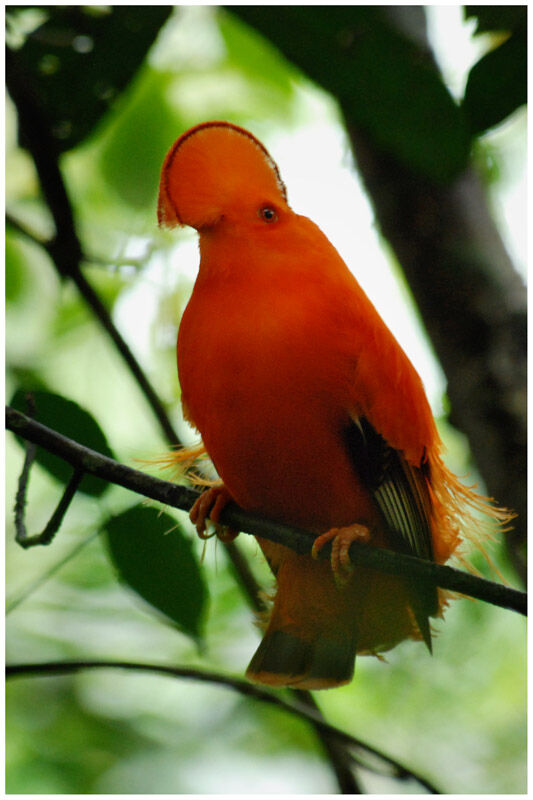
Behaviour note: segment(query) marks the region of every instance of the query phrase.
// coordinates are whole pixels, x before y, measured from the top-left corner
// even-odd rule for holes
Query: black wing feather
[[[433,561],[433,553],[430,520],[429,516],[431,505],[426,481],[427,467],[423,462],[418,468],[408,463],[401,452],[390,446],[365,418],[360,418],[351,422],[346,431],[346,440],[351,458],[358,475],[371,494],[376,505],[382,516],[394,546],[399,551]],[[424,640],[431,651],[431,644],[428,617],[435,614],[438,608],[437,589],[432,584],[418,580],[412,585],[411,604]]]

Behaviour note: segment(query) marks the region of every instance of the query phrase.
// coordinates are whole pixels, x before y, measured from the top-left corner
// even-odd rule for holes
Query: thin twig
[[[253,610],[260,613],[266,611],[267,607],[267,603],[263,600],[263,593],[262,588],[257,581],[249,565],[248,561],[239,548],[237,548],[234,542],[227,542],[225,545],[225,551],[229,559],[236,580],[240,585],[244,594],[247,598],[250,606]]]
[[[98,267],[103,267],[116,271],[121,268],[127,267],[137,272],[141,269],[155,248],[155,245],[150,245],[146,250],[142,257],[109,257],[84,250],[82,257],[83,263]],[[53,240],[50,239],[37,232],[34,228],[30,228],[26,223],[10,212],[6,212],[5,217],[6,224],[13,232],[39,246],[49,253],[53,248]]]
[[[11,227],[15,232],[47,250],[51,244],[50,240],[41,235],[34,230],[29,228],[28,226],[16,217],[6,211],[5,219],[7,226]]]
[[[23,546],[28,538],[25,522],[25,510],[29,479],[31,468],[35,460],[37,451],[37,447],[34,443],[26,441],[25,456],[22,470],[19,478],[15,501],[14,515],[14,519],[16,535],[16,541]],[[27,392],[25,396],[28,414],[32,419],[35,415],[35,400],[32,392]]]
[[[28,539],[25,521],[25,509],[28,484],[31,467],[35,459],[37,447],[33,442],[26,442],[25,457],[22,470],[19,478],[15,501],[14,516],[16,536],[16,541],[23,546]]]
[[[19,530],[17,533],[16,541],[25,549],[40,545],[49,545],[52,541],[59,529],[70,504],[76,493],[84,474],[84,470],[76,468],[74,472],[66,486],[62,496],[56,508],[42,532],[31,536],[27,536],[25,529],[23,537],[19,535]]]
[[[6,428],[57,455],[75,467],[175,508],[189,511],[199,493],[187,487],[161,480],[119,463],[66,437],[11,408],[6,406]],[[448,566],[355,542],[350,547],[350,558],[354,564],[369,567],[385,573],[423,578],[442,588],[461,593],[523,614],[527,614],[527,593],[481,578]],[[280,524],[247,512],[232,503],[226,507],[220,520],[234,529],[282,544],[301,554],[309,554],[315,537],[308,532]],[[320,552],[320,557],[330,558],[330,547],[326,546]]]
[[[79,660],[7,665],[6,670],[6,678],[67,674],[73,673],[83,670],[109,668],[150,672],[158,674],[195,680],[227,687],[246,696],[271,705],[311,722],[319,729],[357,752],[355,758],[359,766],[376,771],[371,765],[359,759],[359,751],[370,754],[384,763],[389,769],[386,773],[378,772],[399,779],[414,779],[430,793],[439,794],[438,790],[428,781],[381,751],[325,721],[316,711],[301,703],[290,703],[283,699],[279,693],[274,693],[241,679],[231,677],[214,672],[195,668],[133,662],[97,660]]]
[[[97,530],[93,530],[90,535],[80,542],[65,556],[53,565],[37,578],[29,585],[25,587],[17,594],[14,597],[6,599],[5,608],[5,614],[8,615],[21,605],[29,596],[42,586],[89,544],[102,534],[99,527]]]

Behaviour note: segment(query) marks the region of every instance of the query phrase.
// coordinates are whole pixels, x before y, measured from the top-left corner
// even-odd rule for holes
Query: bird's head
[[[208,229],[223,219],[258,221],[265,223],[275,222],[279,214],[289,211],[285,188],[276,165],[263,145],[249,131],[222,120],[203,123],[189,130],[176,141],[167,154],[162,169],[158,205],[158,219],[161,226],[189,225],[199,230]]]

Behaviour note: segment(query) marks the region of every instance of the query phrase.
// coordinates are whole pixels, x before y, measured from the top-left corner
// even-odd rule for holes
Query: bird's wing
[[[365,417],[352,418],[345,432],[345,439],[351,459],[359,477],[371,495],[382,517],[394,548],[400,552],[432,560],[433,554],[431,531],[431,501],[428,487],[429,477],[429,465],[423,457],[418,465],[410,464],[401,452],[390,445]],[[439,605],[436,587],[418,579],[411,586],[411,605],[426,644],[431,650],[428,617],[436,613]]]
[[[399,451],[390,446],[385,440],[372,426],[364,416],[352,421],[346,431],[345,435],[351,458],[364,485],[368,489],[381,513],[390,534],[399,549],[422,558],[432,559],[431,529],[430,520],[431,506],[427,483],[428,467],[424,461],[417,467],[408,463]]]

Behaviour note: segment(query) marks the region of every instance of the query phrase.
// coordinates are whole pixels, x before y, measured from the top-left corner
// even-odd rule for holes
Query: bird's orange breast
[[[357,365],[352,342],[346,348],[342,328],[348,324],[352,329],[354,320],[343,319],[342,303],[332,301],[319,281],[304,282],[289,269],[264,275],[233,274],[221,282],[199,280],[183,317],[178,338],[178,363],[184,403],[200,432],[212,460],[232,496],[243,507],[317,532],[375,514],[368,496],[357,477],[343,442],[343,429],[349,422],[350,395]],[[283,290],[277,285],[282,275]]]

